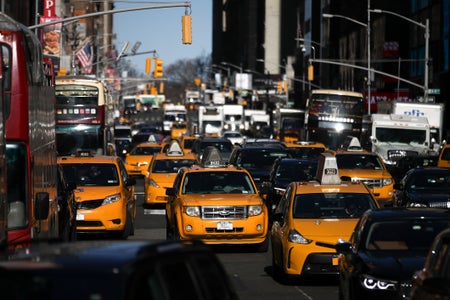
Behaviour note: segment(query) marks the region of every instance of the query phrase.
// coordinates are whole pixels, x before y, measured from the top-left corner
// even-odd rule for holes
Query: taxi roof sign
[[[215,147],[213,146],[209,146],[207,147],[206,147],[203,153],[201,161],[201,165],[204,167],[222,167],[226,165],[226,164],[222,159],[220,151]]]
[[[335,156],[332,153],[322,152],[319,158],[316,178],[323,185],[337,185],[341,184],[341,180],[339,174],[339,172]]]
[[[167,156],[181,156],[184,154],[178,141],[174,140],[172,140],[166,152]]]
[[[350,142],[349,142],[347,147],[347,151],[362,151],[363,149],[358,138],[356,137],[351,137]]]

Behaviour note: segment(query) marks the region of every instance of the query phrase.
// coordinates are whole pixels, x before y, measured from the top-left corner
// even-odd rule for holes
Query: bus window
[[[26,150],[25,144],[21,143],[8,143],[6,149],[6,156],[7,166],[6,170],[7,174],[7,198],[10,208],[8,215],[8,228],[18,228],[27,225],[26,202],[27,199],[26,194],[27,187]]]

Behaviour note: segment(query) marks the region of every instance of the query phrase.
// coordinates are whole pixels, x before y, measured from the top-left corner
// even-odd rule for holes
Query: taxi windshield
[[[250,176],[246,173],[242,172],[197,172],[193,173],[188,173],[185,178],[182,190],[182,194],[224,194],[231,193],[254,194],[255,192]]]
[[[356,193],[316,193],[312,194],[300,194],[295,197],[293,208],[293,217],[301,219],[318,218],[330,218],[334,219],[349,218],[358,218],[367,210],[376,208],[375,202],[370,194]]]
[[[161,151],[161,146],[157,146],[159,147],[135,147],[130,153],[130,155],[152,155]]]
[[[166,160],[156,160],[153,165],[152,170],[153,173],[177,173],[180,168],[183,167],[189,167],[194,164],[196,163],[196,161],[192,159],[168,159]]]
[[[63,164],[63,170],[68,182],[75,182],[79,186],[116,186],[120,184],[119,175],[116,166],[113,164],[83,164]]]

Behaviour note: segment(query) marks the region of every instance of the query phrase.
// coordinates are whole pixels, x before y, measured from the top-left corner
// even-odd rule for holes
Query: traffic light
[[[189,15],[183,15],[182,18],[182,43],[185,44],[192,44],[192,17]]]
[[[155,58],[155,64],[154,73],[153,77],[155,78],[159,78],[163,77],[163,60]]]
[[[146,64],[145,71],[147,75],[149,75],[151,71],[151,63],[152,59],[151,58],[147,58],[146,60]]]
[[[277,92],[280,93],[282,92],[283,88],[283,81],[278,81],[277,84]]]
[[[308,67],[308,81],[313,81],[314,79],[314,67],[311,63]]]

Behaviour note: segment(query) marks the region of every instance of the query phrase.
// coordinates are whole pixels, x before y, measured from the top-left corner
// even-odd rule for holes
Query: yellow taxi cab
[[[326,248],[315,244],[318,242],[335,244],[339,239],[349,239],[357,222],[364,211],[380,207],[370,191],[364,184],[357,182],[341,182],[335,158],[331,153],[322,153],[318,162],[317,181],[301,182],[291,182],[279,203],[273,216],[273,222],[271,230],[272,262],[275,274],[281,278],[314,275],[336,275],[338,271],[338,255],[334,249]]]
[[[179,137],[178,140],[183,151],[184,152],[191,152],[192,150],[193,145],[196,140],[200,138],[200,136],[198,135],[183,135]]]
[[[181,122],[174,122],[170,128],[171,136],[172,139],[176,139],[184,135],[189,131],[188,128],[188,124],[187,122],[183,122],[179,121]]]
[[[362,148],[358,139],[355,137],[350,140],[347,149],[338,149],[335,154],[341,178],[353,181],[359,181],[365,183],[372,191],[381,206],[388,206],[392,205],[394,194],[394,179],[383,162],[382,158],[377,153],[366,151]]]
[[[442,148],[439,153],[437,164],[438,167],[441,167],[450,168],[450,144],[444,144]]]
[[[144,182],[145,204],[150,205],[166,204],[167,202],[166,189],[172,187],[175,178],[178,171],[181,167],[188,167],[199,162],[196,155],[192,153],[184,153],[176,140],[174,140],[170,143],[169,147],[165,153],[158,153],[154,155],[147,170],[146,177]]]
[[[268,251],[268,210],[249,172],[242,168],[224,163],[217,148],[209,146],[202,157],[201,163],[188,167],[184,167],[180,169],[174,181],[173,187],[166,190],[168,201],[166,205],[166,227],[167,239],[198,239],[207,244],[229,244],[250,245],[260,252]]]
[[[314,159],[314,160],[318,159],[321,153],[327,149],[323,143],[311,141],[304,141],[286,142],[286,141],[281,143],[286,147],[288,153],[290,153],[293,158],[310,159]]]
[[[76,216],[77,226],[77,233],[85,233],[106,234],[125,239],[130,235],[134,235],[134,222],[136,214],[136,204],[134,188],[136,180],[128,175],[121,158],[116,156],[103,156],[93,155],[89,152],[82,151],[73,156],[64,156],[58,157],[58,162],[61,166],[68,182],[76,183],[77,188],[74,191],[75,200],[77,204],[77,212]]]
[[[162,151],[162,144],[155,141],[150,141],[148,142],[140,143],[135,146],[125,157],[125,166],[127,171],[129,175],[134,176],[145,176],[147,171],[148,166],[154,154]]]

